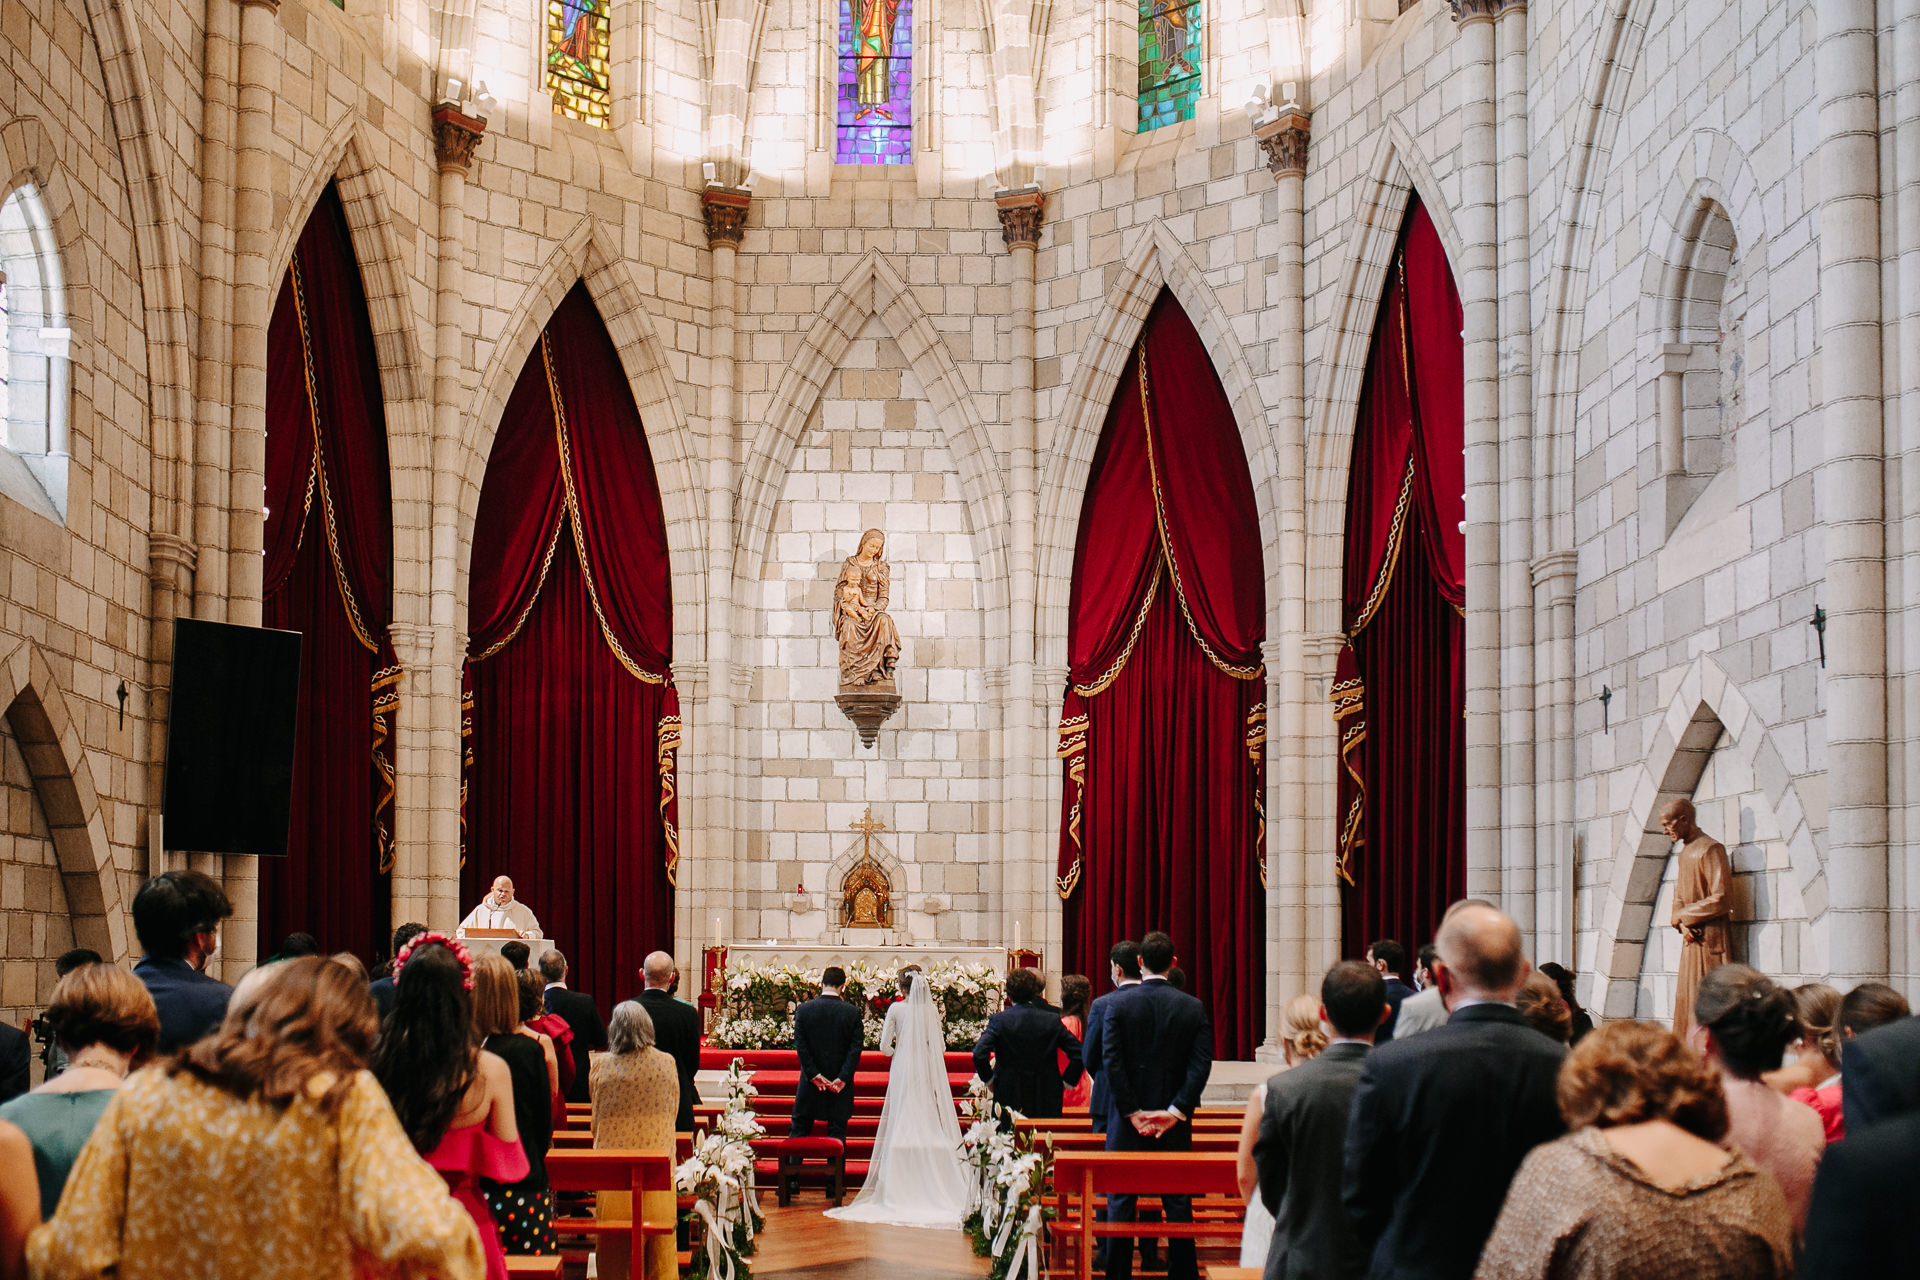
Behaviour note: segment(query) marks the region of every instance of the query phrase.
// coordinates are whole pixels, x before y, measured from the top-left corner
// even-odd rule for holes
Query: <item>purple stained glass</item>
[[[903,164],[911,162],[912,40],[912,0],[840,0],[840,51],[836,113],[836,162],[842,164]]]

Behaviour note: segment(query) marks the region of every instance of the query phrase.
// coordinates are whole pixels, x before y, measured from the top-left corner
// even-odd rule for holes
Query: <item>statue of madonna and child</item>
[[[879,726],[900,706],[894,678],[901,648],[899,633],[887,610],[890,588],[890,569],[883,557],[886,536],[880,529],[868,529],[861,535],[856,552],[844,561],[832,592],[831,621],[839,652],[840,686],[836,701],[857,727],[863,744],[873,746]]]

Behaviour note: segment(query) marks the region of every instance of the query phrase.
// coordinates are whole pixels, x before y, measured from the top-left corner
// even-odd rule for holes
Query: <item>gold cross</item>
[[[849,824],[850,828],[863,834],[863,858],[870,858],[871,841],[874,833],[888,829],[885,823],[874,818],[869,806],[862,819]]]

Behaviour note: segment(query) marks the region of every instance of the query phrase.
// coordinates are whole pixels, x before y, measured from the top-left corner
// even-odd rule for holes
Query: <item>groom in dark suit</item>
[[[863,1020],[860,1011],[840,996],[847,977],[842,969],[834,965],[824,971],[820,995],[800,1005],[794,1016],[794,1041],[800,1064],[800,1079],[796,1092],[791,1134],[797,1137],[810,1136],[815,1119],[825,1120],[828,1136],[845,1141],[854,1104],[853,1083],[863,1045]]]
[[[1176,960],[1170,935],[1156,930],[1140,942],[1141,983],[1115,994],[1103,1020],[1101,1049],[1108,1092],[1105,1149],[1115,1151],[1186,1151],[1191,1149],[1191,1118],[1199,1106],[1212,1064],[1211,1027],[1204,1007],[1198,999],[1174,988],[1166,979]],[[1170,1240],[1167,1257],[1169,1280],[1198,1280],[1195,1242],[1188,1238]],[[1108,1242],[1106,1273],[1110,1280],[1127,1280],[1132,1270],[1133,1240],[1116,1236]],[[1167,1222],[1192,1221],[1190,1196],[1161,1196]],[[1109,1221],[1134,1221],[1135,1197],[1109,1196]]]

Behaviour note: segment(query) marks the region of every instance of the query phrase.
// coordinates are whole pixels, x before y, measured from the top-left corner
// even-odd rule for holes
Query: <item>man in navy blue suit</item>
[[[160,1022],[158,1049],[164,1055],[189,1046],[218,1027],[226,1014],[232,988],[204,973],[218,949],[219,926],[233,911],[221,886],[208,875],[194,870],[169,871],[146,881],[131,903],[136,932],[145,954],[134,970],[154,999]]]
[[[1085,1019],[1082,1041],[1082,1058],[1085,1071],[1094,1079],[1089,1101],[1090,1122],[1094,1132],[1105,1133],[1108,1097],[1102,1060],[1103,1044],[1102,1030],[1106,1013],[1120,993],[1140,982],[1139,946],[1130,939],[1114,943],[1110,951],[1110,976],[1115,990],[1098,997],[1092,1002]]]
[[[1198,1108],[1212,1065],[1211,1027],[1202,1002],[1174,988],[1166,979],[1176,960],[1170,935],[1156,930],[1141,941],[1139,955],[1142,981],[1116,995],[1103,1019],[1100,1047],[1108,1094],[1106,1149],[1116,1151],[1190,1151],[1192,1116]],[[1171,1239],[1167,1252],[1168,1280],[1198,1280],[1194,1240]],[[1109,1280],[1127,1280],[1132,1271],[1133,1243],[1127,1236],[1110,1239],[1105,1268]],[[1167,1222],[1192,1221],[1190,1196],[1161,1196]],[[1109,1221],[1134,1221],[1134,1196],[1111,1196],[1108,1200]]]
[[[846,979],[843,969],[833,965],[824,971],[820,995],[801,1004],[794,1014],[794,1044],[800,1063],[800,1078],[796,1091],[791,1133],[795,1137],[810,1136],[815,1119],[825,1120],[828,1136],[845,1141],[854,1107],[854,1079],[863,1046],[863,1019],[859,1010],[842,998],[840,993]]]
[[[1066,1029],[1059,1014],[1043,1004],[1044,981],[1035,969],[1018,968],[1008,975],[1006,986],[1009,1007],[991,1016],[971,1055],[977,1076],[991,1085],[996,1103],[1032,1118],[1053,1118],[1062,1115],[1064,1086],[1077,1083],[1083,1071],[1082,1044]]]

